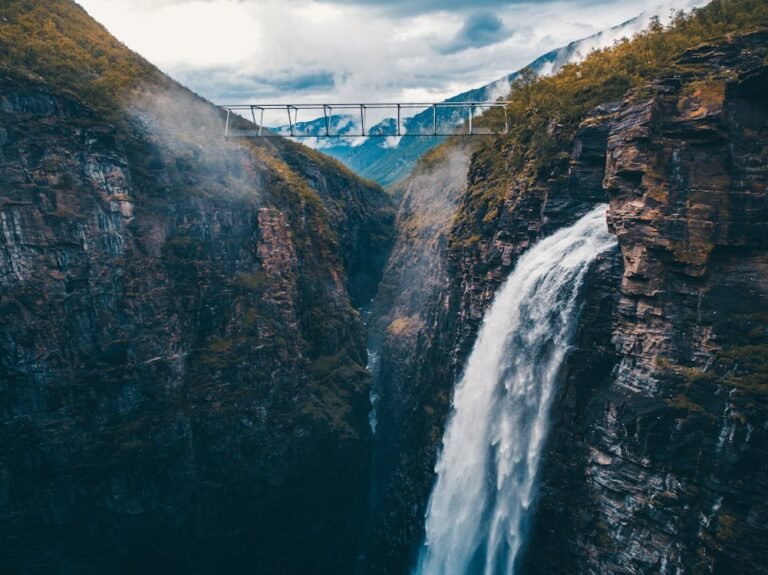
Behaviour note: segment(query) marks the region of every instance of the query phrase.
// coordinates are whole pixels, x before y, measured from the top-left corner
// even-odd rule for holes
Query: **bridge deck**
[[[507,101],[479,101],[475,102],[407,103],[304,104],[263,104],[222,106],[227,110],[225,137],[283,137],[302,138],[419,137],[452,136],[456,135],[473,136],[507,133],[509,128],[507,114]],[[245,129],[235,127],[233,113],[252,121],[252,125]]]

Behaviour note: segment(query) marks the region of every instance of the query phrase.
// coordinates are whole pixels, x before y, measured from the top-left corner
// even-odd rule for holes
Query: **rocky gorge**
[[[520,573],[763,573],[766,565],[766,426],[763,354],[768,281],[764,273],[766,210],[767,49],[768,32],[764,31],[701,46],[682,54],[669,74],[590,111],[546,174],[511,168],[512,149],[501,144],[429,156],[402,187],[397,242],[379,294],[382,345],[379,417],[383,447],[379,509],[372,547],[374,573],[406,572],[423,537],[422,521],[452,390],[470,350],[485,310],[516,260],[535,240],[571,223],[598,203],[609,201],[608,222],[621,248],[599,258],[589,279],[575,344],[563,370],[542,469],[539,500],[531,521],[530,541],[519,565]],[[458,169],[467,176],[442,186],[441,178]],[[417,273],[424,263],[414,253],[432,263],[429,273]],[[416,202],[434,203],[415,214]],[[554,135],[560,127],[553,121],[548,128]],[[441,192],[423,192],[424,183]]]
[[[530,247],[607,202],[606,226],[619,245],[597,256],[582,289],[579,322],[556,382],[549,427],[516,574],[757,574],[768,573],[768,102],[768,20],[760,0],[718,0],[668,30],[658,27],[542,81],[522,73],[509,109],[517,119],[511,134],[478,139],[454,138],[424,156],[411,176],[385,191],[317,152],[285,140],[234,140],[221,137],[224,112],[190,92],[124,47],[71,0],[13,0],[0,13],[0,574],[244,573],[410,574],[425,536],[424,521],[454,391],[494,296]],[[376,397],[375,429],[370,428],[371,397]]]

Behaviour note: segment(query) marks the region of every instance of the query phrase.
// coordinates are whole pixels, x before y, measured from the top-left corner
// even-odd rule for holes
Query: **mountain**
[[[299,140],[339,160],[362,177],[370,179],[386,186],[405,178],[423,154],[445,141],[446,137],[413,137],[399,138],[394,136],[386,138],[310,139]],[[531,62],[526,68],[540,75],[548,75],[556,72],[567,64],[581,61],[593,50],[604,48],[623,38],[630,37],[647,27],[657,13],[666,21],[670,15],[661,8],[643,13],[621,24],[551,51]],[[521,76],[521,69],[486,85],[451,97],[446,102],[493,101],[507,97],[514,82]],[[433,112],[429,109],[403,120],[403,133],[432,133]],[[460,109],[453,111],[443,109],[438,112],[437,121],[447,132],[450,127],[465,122],[468,110]],[[349,116],[334,116],[333,120],[339,128],[333,131],[339,134],[360,134],[360,124],[357,118]],[[324,117],[311,121],[298,123],[295,127],[298,133],[308,135],[325,133],[326,127]],[[370,127],[370,133],[397,134],[392,128],[395,120],[387,119],[384,123]],[[291,133],[286,125],[275,130],[284,135]]]
[[[5,574],[262,573],[350,573],[366,511],[370,441],[365,329],[357,308],[373,297],[391,241],[393,209],[384,190],[357,177],[334,160],[287,141],[232,143],[221,136],[225,113],[179,85],[118,42],[71,0],[9,0],[0,4],[0,572]]]
[[[480,522],[487,537],[460,540],[465,564],[514,562],[515,573],[565,575],[768,574],[768,49],[768,4],[763,0],[718,0],[667,28],[661,24],[554,74],[521,82],[509,97],[510,131],[496,138],[450,139],[421,157],[411,175],[386,191],[318,152],[282,139],[235,141],[221,136],[225,114],[122,46],[71,0],[11,0],[0,5],[0,573],[14,575],[219,573],[412,575],[427,532],[424,524],[447,429],[457,439],[483,436],[480,447],[454,450],[450,498],[460,498],[462,515],[431,508],[431,533]],[[553,266],[528,275],[522,263],[566,256],[585,213],[602,246],[575,258],[584,282],[566,278],[539,300],[544,284],[561,276]],[[473,350],[493,361],[474,363],[469,380],[493,386],[494,401],[480,401],[459,426],[448,427],[455,390]],[[510,276],[531,286],[498,309],[490,339],[477,340],[487,312]],[[545,336],[568,302],[567,340]],[[524,368],[523,388],[497,383]],[[531,485],[501,499],[510,478]],[[494,529],[514,516],[516,533]]]
[[[425,154],[409,177],[391,187],[399,202],[396,240],[371,315],[371,348],[378,356],[373,389],[378,396],[371,531],[367,552],[371,574],[412,573],[426,536],[425,515],[455,510],[455,523],[435,523],[441,531],[470,532],[478,520],[487,536],[469,550],[480,568],[491,550],[518,543],[517,534],[493,530],[523,510],[524,538],[514,572],[558,575],[679,573],[768,574],[768,415],[767,394],[768,304],[768,171],[768,5],[761,0],[717,0],[688,18],[676,18],[671,29],[655,26],[634,39],[518,89],[510,98],[511,131],[498,139],[453,139]],[[547,427],[535,430],[544,444],[531,496],[518,506],[519,492],[498,506],[498,493],[533,456],[510,446],[509,429],[529,429],[533,417],[493,428],[491,440],[482,446],[494,459],[468,449],[451,461],[460,465],[455,502],[428,508],[437,478],[447,470],[438,458],[465,433],[450,427],[463,373],[490,374],[493,363],[467,366],[479,332],[497,293],[535,243],[572,225],[601,204],[608,204],[606,225],[619,247],[599,256],[585,280],[580,301],[581,313],[556,380]],[[495,390],[493,412],[472,412],[479,425],[466,433],[467,446],[504,411],[512,418],[524,404],[531,408],[541,390],[515,395],[512,382]],[[513,374],[534,357],[542,362],[564,349],[536,348],[540,356],[527,355],[523,338],[511,342],[515,352],[501,357],[501,368]],[[524,324],[533,333],[557,324],[557,308],[551,316]],[[473,480],[473,463],[488,463],[483,485]],[[461,402],[473,393],[462,388]]]

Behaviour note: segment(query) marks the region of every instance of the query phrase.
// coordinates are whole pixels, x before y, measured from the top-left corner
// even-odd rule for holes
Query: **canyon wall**
[[[372,573],[407,572],[423,534],[423,518],[452,389],[492,297],[521,254],[538,238],[574,221],[596,203],[610,203],[607,224],[619,240],[620,249],[599,259],[585,290],[580,329],[563,373],[541,475],[540,496],[531,520],[531,539],[520,565],[522,573],[763,573],[766,565],[766,428],[765,389],[766,285],[765,264],[767,113],[765,51],[768,35],[765,31],[715,42],[684,53],[667,75],[591,111],[545,173],[516,167],[511,160],[514,144],[502,140],[476,148],[466,169],[466,188],[432,243],[430,261],[440,262],[437,272],[417,274],[420,264],[413,265],[411,285],[400,288],[399,302],[433,284],[431,303],[420,313],[410,310],[388,319],[382,365],[397,366],[381,374],[382,393],[408,399],[409,411],[395,414],[412,434],[399,448],[382,491],[401,504],[380,515]],[[406,359],[415,353],[426,359],[414,370]],[[560,126],[554,117],[546,131],[556,140]],[[398,253],[414,232],[399,237],[394,253]],[[439,285],[427,278],[438,273]]]
[[[240,573],[351,573],[365,513],[370,457],[365,329],[356,306],[374,296],[391,239],[394,214],[388,197],[378,186],[360,180],[332,160],[286,141],[261,144],[223,140],[223,112],[165,78],[144,79],[126,99],[103,106],[60,87],[49,75],[14,69],[15,62],[4,62],[0,70],[0,569],[3,573]],[[54,10],[81,11],[72,2],[57,2]]]

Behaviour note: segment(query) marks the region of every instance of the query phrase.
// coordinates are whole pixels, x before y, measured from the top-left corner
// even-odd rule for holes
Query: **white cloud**
[[[160,67],[168,69],[185,62],[203,66],[236,61],[259,47],[260,30],[262,23],[253,17],[252,8],[246,4],[230,1],[209,2],[199,1],[149,3],[142,0],[81,0],[80,4],[96,19],[106,26],[116,37]]]
[[[617,24],[657,5],[660,0],[605,0],[516,2],[488,0],[478,3],[424,0],[410,4],[400,0],[127,0],[77,0],[124,43],[190,87],[218,103],[314,101],[429,101],[442,99],[493,80],[515,70],[549,50]],[[663,9],[701,4],[704,0],[669,0]],[[483,17],[473,16],[481,5]]]

